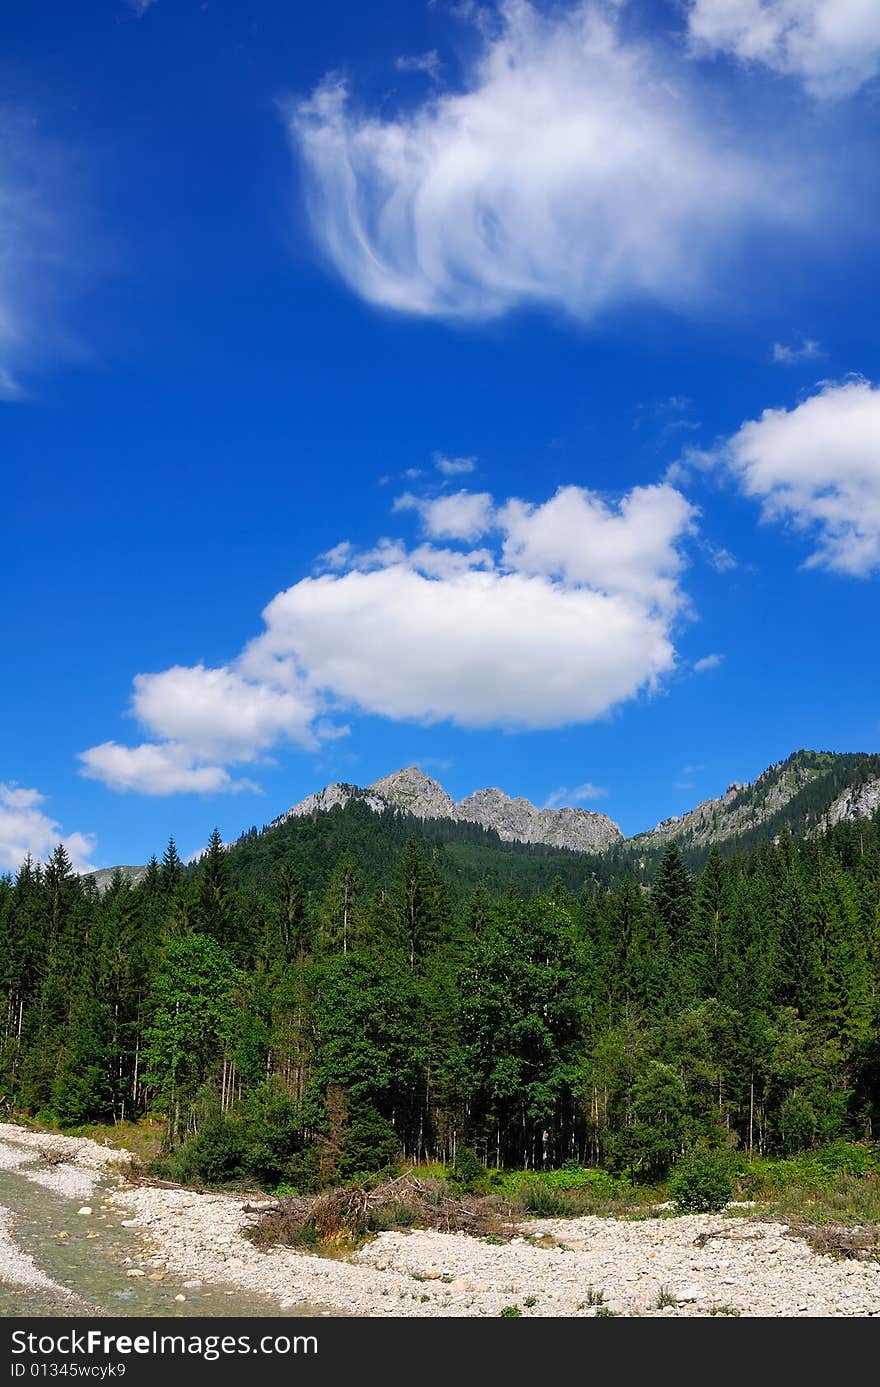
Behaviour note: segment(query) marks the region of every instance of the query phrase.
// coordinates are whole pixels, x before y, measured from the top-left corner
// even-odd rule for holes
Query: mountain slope
[[[735,843],[744,847],[761,840],[770,840],[782,833],[815,833],[838,821],[871,815],[880,804],[880,757],[860,753],[842,754],[801,750],[768,768],[750,784],[733,783],[721,797],[704,801],[686,814],[663,821],[654,828],[629,840],[627,846],[639,851],[657,849],[674,839],[684,848],[704,848],[716,843]]]
[[[366,788],[335,782],[301,800],[258,833],[254,828],[229,847],[234,857],[251,856],[248,844],[263,843],[259,856],[271,865],[292,837],[285,829],[308,823],[324,825],[312,834],[294,834],[296,850],[309,859],[309,879],[325,881],[328,854],[350,852],[358,841],[371,853],[375,841],[394,853],[411,833],[457,860],[461,884],[492,878],[495,884],[549,883],[557,876],[572,884],[595,876],[610,881],[623,870],[649,874],[667,842],[677,840],[692,867],[698,868],[714,843],[729,847],[751,847],[784,834],[816,834],[836,824],[880,813],[880,755],[799,751],[768,768],[750,784],[732,784],[722,796],[704,801],[689,812],[626,840],[609,816],[569,806],[554,810],[540,809],[522,797],[514,798],[497,789],[479,790],[456,803],[436,780],[411,766],[382,778]],[[106,890],[115,869],[109,868],[90,874],[100,891]],[[492,868],[490,860],[504,848],[527,854],[516,864],[508,851]],[[146,869],[126,866],[120,870],[135,884]]]

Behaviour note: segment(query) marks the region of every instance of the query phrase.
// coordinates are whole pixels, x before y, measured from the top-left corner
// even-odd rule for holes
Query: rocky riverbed
[[[645,1218],[634,1222],[600,1218],[528,1221],[510,1243],[424,1230],[382,1234],[348,1258],[333,1259],[286,1248],[260,1252],[243,1235],[259,1216],[244,1212],[242,1197],[126,1184],[121,1178],[103,1184],[103,1197],[138,1235],[141,1251],[132,1272],[148,1277],[173,1276],[193,1297],[214,1284],[238,1286],[247,1294],[270,1298],[284,1313],[303,1303],[324,1305],[337,1313],[371,1316],[494,1316],[515,1305],[524,1316],[594,1316],[599,1312],[621,1315],[880,1316],[880,1262],[837,1260],[815,1253],[804,1239],[791,1236],[784,1225],[737,1214]],[[126,1155],[71,1138],[58,1139],[5,1125],[0,1134],[0,1168],[14,1169],[22,1148],[59,1150],[66,1160],[49,1171],[89,1172],[103,1182]],[[22,1273],[8,1242],[0,1236],[0,1280]],[[71,1173],[68,1189],[80,1197]]]

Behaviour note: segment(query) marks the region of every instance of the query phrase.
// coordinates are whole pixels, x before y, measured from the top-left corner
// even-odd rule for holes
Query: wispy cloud
[[[713,274],[747,233],[762,225],[791,228],[800,211],[789,160],[771,167],[752,141],[691,90],[689,64],[674,60],[668,49],[635,43],[617,30],[613,7],[589,0],[545,11],[525,0],[502,0],[495,26],[478,26],[479,57],[462,81],[390,120],[355,110],[346,85],[333,75],[289,111],[289,134],[306,171],[308,208],[315,235],[329,262],[357,294],[375,304],[409,313],[452,318],[487,319],[519,306],[547,305],[579,318],[590,319],[608,306],[640,299],[691,307],[709,290]]]
[[[551,793],[545,800],[544,808],[553,809],[563,806],[574,805],[606,798],[608,794],[607,788],[589,782],[585,782],[573,788],[561,787]]]
[[[15,402],[27,398],[29,374],[49,360],[76,355],[79,351],[67,320],[70,304],[95,272],[98,230],[88,223],[87,173],[82,155],[44,134],[35,111],[0,104],[0,401]]]
[[[718,668],[723,661],[723,655],[716,653],[711,653],[695,661],[693,667],[695,673],[702,673]]]
[[[819,342],[813,339],[804,338],[798,346],[791,346],[777,342],[773,344],[772,358],[775,363],[789,365],[804,361],[815,360],[823,356]]]
[[[432,78],[436,78],[442,66],[437,50],[431,50],[419,55],[401,55],[395,61],[395,66],[398,71],[409,73],[423,74]]]
[[[434,459],[434,466],[444,476],[451,477],[474,473],[478,460],[474,457],[448,457],[435,452]]]

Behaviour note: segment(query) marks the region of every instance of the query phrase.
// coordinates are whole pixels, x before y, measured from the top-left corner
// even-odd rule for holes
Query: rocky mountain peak
[[[456,818],[454,801],[437,781],[413,765],[394,772],[376,781],[368,787],[368,793],[377,795],[404,812],[420,818]]]

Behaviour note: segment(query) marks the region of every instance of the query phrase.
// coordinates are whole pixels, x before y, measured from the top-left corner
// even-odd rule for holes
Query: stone
[[[85,1216],[89,1216],[94,1212],[91,1206],[86,1205],[78,1208],[78,1215]]]
[[[187,1297],[181,1293],[178,1293],[174,1298],[175,1302],[180,1303],[186,1302]]]
[[[143,1270],[138,1268],[129,1268],[126,1273],[127,1277],[132,1278],[142,1278],[146,1275]]]

